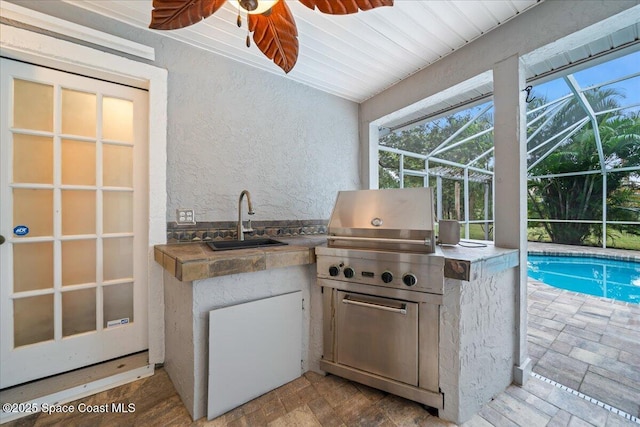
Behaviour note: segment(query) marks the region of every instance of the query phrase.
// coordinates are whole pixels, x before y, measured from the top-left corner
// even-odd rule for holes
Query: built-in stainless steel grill
[[[435,408],[443,408],[443,396],[440,392],[438,374],[439,315],[444,283],[444,257],[435,254],[433,195],[430,188],[345,191],[339,193],[329,222],[327,246],[316,247],[318,284],[323,288],[323,358],[319,366],[325,371],[420,402]]]

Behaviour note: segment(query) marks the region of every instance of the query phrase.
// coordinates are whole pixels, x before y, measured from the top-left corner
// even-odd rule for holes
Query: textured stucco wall
[[[186,408],[191,412],[193,407],[194,397],[194,386],[195,380],[193,367],[194,353],[194,319],[192,307],[193,303],[193,293],[191,283],[181,282],[164,270],[164,298],[165,304],[164,311],[165,350],[164,368],[171,379]]]
[[[485,404],[511,384],[516,340],[515,327],[515,292],[516,268],[509,268],[498,273],[482,275],[472,271],[472,277],[478,278],[468,282],[451,279],[445,279],[445,292],[441,309],[440,340],[440,386],[444,396],[444,408],[440,413],[441,417],[459,424],[468,420]],[[471,268],[482,269],[482,263]]]
[[[167,221],[175,220],[175,208],[194,208],[198,221],[221,221],[237,219],[237,198],[244,188],[251,192],[256,212],[253,220],[328,219],[338,190],[359,189],[358,104],[308,87],[277,75],[258,70],[232,60],[168,38],[158,31],[153,32],[133,27],[56,0],[44,1],[10,1],[16,4],[156,48],[156,60],[151,64],[168,69],[167,190]]]
[[[213,55],[193,55],[190,50],[176,45],[165,52],[177,61],[168,75],[170,80],[168,171],[168,219],[172,220],[178,207],[194,207],[197,220],[236,220],[239,193],[245,188],[250,191],[255,213],[252,220],[305,219],[328,219],[338,190],[358,188],[357,105],[266,73],[233,64],[220,65],[221,60]]]

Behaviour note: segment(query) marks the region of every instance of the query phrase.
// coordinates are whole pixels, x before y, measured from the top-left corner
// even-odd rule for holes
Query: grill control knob
[[[340,270],[340,268],[339,267],[334,265],[335,266],[330,266],[329,271],[330,276],[336,276],[339,274]]]
[[[417,278],[414,274],[410,273],[406,273],[408,274],[404,274],[402,279],[404,284],[407,286],[413,286],[417,284]]]
[[[353,278],[355,274],[355,273],[354,269],[350,267],[346,267],[344,270],[344,276],[347,278]]]
[[[393,274],[389,271],[384,271],[381,276],[383,282],[385,283],[389,283],[393,281]]]

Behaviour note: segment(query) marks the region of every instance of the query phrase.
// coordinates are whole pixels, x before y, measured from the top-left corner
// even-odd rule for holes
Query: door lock
[[[0,245],[2,245],[5,241],[5,240],[4,236],[0,235]]]

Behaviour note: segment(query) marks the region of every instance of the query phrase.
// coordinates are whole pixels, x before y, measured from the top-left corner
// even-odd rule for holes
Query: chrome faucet
[[[254,231],[251,227],[251,220],[248,220],[248,226],[249,227],[245,228],[242,222],[242,211],[241,209],[243,197],[246,195],[247,196],[248,212],[249,215],[253,215],[255,212],[253,211],[252,204],[249,191],[243,190],[240,195],[238,203],[238,212],[237,235],[237,239],[241,241],[244,240],[244,233]]]

